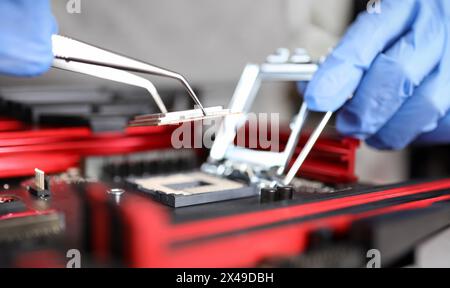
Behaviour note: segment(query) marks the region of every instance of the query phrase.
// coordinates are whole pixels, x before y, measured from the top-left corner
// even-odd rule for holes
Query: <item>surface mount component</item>
[[[155,101],[162,112],[166,114],[167,110],[156,89],[152,83],[148,80],[133,74],[129,72],[134,72],[166,77],[178,80],[186,89],[192,99],[206,117],[206,113],[200,101],[184,76],[175,72],[130,58],[115,53],[60,35],[52,35],[53,54],[55,55],[53,63],[53,67],[89,75],[109,80],[145,88],[149,91]]]
[[[267,188],[262,188],[260,194],[260,199],[261,203],[268,203],[275,202],[277,198],[277,190],[276,188],[266,187]]]
[[[279,187],[266,187],[261,189],[260,196],[260,202],[263,203],[269,203],[279,201],[291,200],[293,199],[294,191],[294,187],[290,186],[281,186]]]
[[[144,115],[137,116],[130,122],[130,126],[156,126],[177,124],[187,122],[203,120],[224,117],[232,114],[229,109],[225,109],[221,106],[216,106],[218,107],[205,108],[206,116],[204,115],[200,109],[196,109],[183,111],[164,113]]]
[[[164,176],[152,177],[129,179],[129,181],[137,186],[139,190],[150,194],[158,201],[173,207],[181,207],[241,198],[249,197],[257,195],[258,191],[253,187],[234,181],[213,176],[199,172],[176,174]]]

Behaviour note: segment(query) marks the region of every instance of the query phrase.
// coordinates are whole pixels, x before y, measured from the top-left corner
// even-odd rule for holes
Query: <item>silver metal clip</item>
[[[233,111],[238,111],[244,113],[239,117],[226,117],[223,122],[209,155],[208,163],[204,164],[202,168],[206,172],[217,174],[224,177],[232,171],[237,171],[240,166],[244,165],[250,169],[252,176],[250,181],[257,184],[266,183],[272,183],[284,185],[290,184],[301,167],[332,115],[332,112],[325,112],[319,124],[312,133],[303,149],[285,176],[284,175],[293,156],[296,148],[309,111],[306,102],[302,104],[293,125],[285,150],[281,152],[263,151],[248,149],[234,145],[235,134],[245,122],[245,114],[249,112],[251,107],[255,100],[262,81],[309,81],[317,70],[319,65],[309,62],[310,58],[303,55],[305,61],[290,61],[289,54],[285,49],[280,49],[276,55],[269,57],[270,62],[260,65],[248,64],[244,70],[235,91],[229,107]]]

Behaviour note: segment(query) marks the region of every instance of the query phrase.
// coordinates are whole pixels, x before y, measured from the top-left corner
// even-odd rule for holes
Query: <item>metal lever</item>
[[[283,185],[289,185],[290,183],[295,177],[302,165],[312,149],[317,140],[323,131],[326,125],[332,116],[333,112],[326,112],[320,122],[311,135],[305,145],[297,158],[289,171],[283,180]],[[302,104],[305,105],[307,104]]]
[[[54,65],[55,67],[81,73],[92,75],[103,78],[130,84],[130,82],[137,83],[136,79],[130,79],[128,74],[123,74],[118,76],[126,76],[125,80],[121,81],[120,77],[113,77],[104,72],[111,72],[111,69],[118,70],[123,70],[133,72],[155,75],[175,79],[181,82],[188,92],[190,96],[205,116],[207,115],[201,103],[193,90],[187,81],[182,75],[172,71],[123,56],[64,36],[58,35],[52,35],[53,54],[55,58]],[[96,70],[98,72],[88,73],[89,67],[85,65],[96,66],[100,66],[110,68],[106,70]],[[152,93],[157,103],[163,101],[159,101]],[[71,65],[71,62],[78,63],[78,65]],[[67,62],[64,66],[61,61]],[[147,81],[146,88],[150,87]],[[158,105],[161,110],[161,104]]]
[[[210,153],[207,165],[202,166],[205,171],[223,176],[224,172],[222,164],[226,159],[225,164],[232,168],[244,164],[251,168],[263,180],[275,181],[281,184],[288,185],[298,172],[332,115],[332,112],[327,112],[308,140],[291,169],[287,171],[288,165],[295,151],[309,111],[305,101],[299,110],[286,145],[283,152],[253,150],[234,145],[234,141],[237,131],[245,122],[245,117],[226,118],[223,122]],[[263,81],[309,81],[317,70],[319,65],[312,63],[279,63],[275,64],[267,63],[262,65],[248,64],[244,70],[234,93],[230,106],[231,111],[249,112]],[[260,171],[270,171],[271,178],[266,174],[261,174]],[[273,168],[277,170],[272,174]],[[214,166],[219,169],[214,170]]]

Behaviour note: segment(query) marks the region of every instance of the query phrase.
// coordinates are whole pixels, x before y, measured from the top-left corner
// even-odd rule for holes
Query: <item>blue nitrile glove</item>
[[[380,14],[362,13],[349,29],[341,42],[322,65],[305,92],[305,99],[310,109],[317,111],[334,111],[342,107],[337,117],[337,128],[342,134],[356,136],[365,140],[371,146],[381,149],[401,149],[417,139],[421,142],[450,142],[450,37],[450,0],[382,0]],[[348,101],[348,97],[354,93],[354,97]],[[431,132],[418,138],[421,134]]]
[[[44,72],[50,67],[53,58],[51,40],[51,35],[57,32],[56,23],[51,11],[49,0],[0,0],[0,73],[15,76],[32,76],[40,74]]]

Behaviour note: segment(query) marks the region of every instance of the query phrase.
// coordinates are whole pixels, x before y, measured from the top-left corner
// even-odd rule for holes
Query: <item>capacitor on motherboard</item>
[[[273,202],[277,200],[277,189],[273,188],[262,188],[261,191],[260,198],[260,202],[263,203],[268,203]]]
[[[294,190],[292,186],[280,186],[278,187],[277,188],[277,199],[278,201],[289,200],[293,199],[293,194]]]

